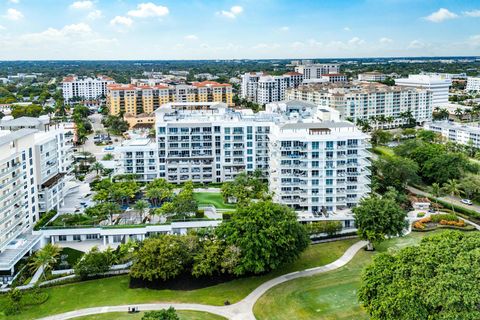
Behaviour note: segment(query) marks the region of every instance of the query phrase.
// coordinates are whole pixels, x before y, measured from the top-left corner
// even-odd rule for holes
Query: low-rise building
[[[461,124],[450,121],[437,121],[433,122],[426,123],[424,127],[426,130],[430,130],[440,134],[446,139],[450,141],[464,145],[469,145],[476,148],[480,148],[480,127],[476,126],[472,126],[466,125]]]
[[[468,77],[467,79],[467,83],[465,89],[466,92],[480,92],[480,77]]]
[[[366,72],[358,74],[358,80],[361,81],[374,82],[378,82],[385,81],[386,79],[386,75],[382,73],[378,72]]]

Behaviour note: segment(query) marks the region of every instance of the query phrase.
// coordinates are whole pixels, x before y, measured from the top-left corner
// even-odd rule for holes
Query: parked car
[[[103,149],[106,151],[113,151],[114,150],[114,146],[108,146]]]
[[[469,205],[473,205],[472,201],[468,199],[461,199],[461,202],[464,204]]]

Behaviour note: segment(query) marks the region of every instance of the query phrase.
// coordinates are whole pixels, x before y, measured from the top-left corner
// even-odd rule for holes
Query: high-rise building
[[[395,79],[395,83],[397,86],[418,88],[430,90],[432,93],[432,104],[433,108],[444,105],[449,103],[448,99],[449,97],[449,89],[452,83],[451,79],[446,78],[442,78],[438,76],[420,75],[409,75],[408,78]]]
[[[137,116],[143,114],[151,114],[159,107],[164,104],[171,102],[223,102],[229,105],[233,105],[233,94],[231,85],[209,81],[195,82],[190,85],[162,85],[150,86],[144,85],[140,86],[120,84],[108,86],[107,97],[107,104],[110,114],[115,115],[122,113]]]
[[[338,74],[340,71],[340,66],[337,64],[318,64],[304,63],[295,67],[295,72],[302,73],[305,80],[314,79],[321,79],[323,75],[333,73]]]
[[[360,120],[367,120],[373,117],[384,117],[386,121],[382,123],[372,123],[373,126],[386,127],[395,127],[404,124],[407,120],[402,115],[409,111],[419,125],[432,120],[432,91],[425,89],[421,89],[410,87],[389,86],[378,83],[372,83],[361,82],[357,83],[313,84],[301,86],[297,88],[287,90],[286,100],[298,100],[311,102],[317,105],[329,107],[338,110],[342,119],[350,119],[354,121]]]
[[[85,77],[79,77],[74,75],[63,78],[62,84],[63,96],[65,102],[69,102],[71,99],[78,98],[84,100],[88,100],[97,99],[101,97],[105,97],[107,93],[107,86],[116,83],[112,78],[104,76],[98,76],[97,78]]]
[[[0,277],[3,280],[13,276],[15,264],[38,242],[39,237],[32,236],[31,231],[39,216],[36,177],[34,134],[37,130],[31,129],[21,129],[14,132],[0,131],[0,227],[0,271],[10,273]]]
[[[465,90],[467,92],[475,91],[476,92],[480,92],[480,77],[468,77],[467,80],[467,82]]]
[[[297,87],[303,82],[303,75],[296,72],[289,72],[280,76],[273,76],[260,72],[251,72],[242,75],[241,92],[241,97],[248,100],[261,104],[266,104],[272,102],[277,102],[285,99],[285,93],[287,88]]]
[[[268,104],[266,110],[255,114],[250,110],[232,110],[222,103],[169,103],[156,110],[156,140],[138,139],[129,141],[115,149],[118,165],[116,174],[130,173],[136,174],[140,180],[147,181],[157,178],[163,178],[172,183],[181,183],[190,180],[197,183],[207,183],[229,181],[242,172],[262,171],[270,179],[270,188],[279,202],[284,203],[299,211],[318,213],[324,210],[331,212],[354,206],[369,190],[368,136],[359,131],[353,124],[340,120],[338,112],[327,107],[319,107],[313,104],[299,101],[288,101]]]

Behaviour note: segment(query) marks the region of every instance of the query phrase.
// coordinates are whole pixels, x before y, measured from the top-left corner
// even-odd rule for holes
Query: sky
[[[480,55],[480,0],[235,0],[147,0],[141,1],[123,0],[0,0],[0,60],[49,60],[53,59],[82,60],[201,59],[345,58],[355,57],[456,56]]]

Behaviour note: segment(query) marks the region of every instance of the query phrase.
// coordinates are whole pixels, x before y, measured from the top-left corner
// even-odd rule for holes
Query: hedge
[[[446,208],[454,208],[455,210],[455,214],[456,214],[466,219],[469,219],[478,224],[480,224],[480,213],[476,211],[462,207],[452,204],[449,203],[442,200],[431,197],[427,197],[433,202],[436,202]]]
[[[37,231],[39,230],[44,226],[56,215],[57,211],[55,210],[51,210],[42,215],[36,224],[35,223],[34,230]]]

